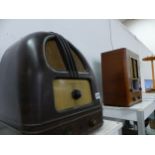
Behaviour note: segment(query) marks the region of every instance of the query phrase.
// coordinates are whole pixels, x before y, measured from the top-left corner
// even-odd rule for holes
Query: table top
[[[155,101],[155,93],[143,93],[142,95],[142,99],[145,100],[150,99],[154,99]]]
[[[115,133],[119,133],[119,130],[122,128],[123,124],[123,123],[115,121],[108,120],[104,120],[104,122],[102,126],[90,134],[93,135],[114,135]]]

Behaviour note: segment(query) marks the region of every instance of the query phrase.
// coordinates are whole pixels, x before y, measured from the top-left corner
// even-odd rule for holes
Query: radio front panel
[[[131,51],[125,48],[115,50],[106,52],[101,54],[102,68],[102,76],[103,100],[105,105],[118,106],[122,106],[122,107],[126,106],[130,106],[134,104],[138,103],[142,101],[141,83],[140,74],[139,59],[138,55],[137,55]]]
[[[88,105],[93,103],[93,100],[91,88],[90,84],[88,80],[55,80],[53,81],[54,97],[55,95],[54,100],[56,101],[54,101],[56,109],[59,112],[63,112],[63,110],[73,109],[78,108],[82,106]]]

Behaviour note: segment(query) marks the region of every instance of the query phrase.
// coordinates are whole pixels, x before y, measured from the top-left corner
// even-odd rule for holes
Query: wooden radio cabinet
[[[139,63],[139,59],[138,55],[125,48],[120,48],[122,49],[117,49],[112,51],[106,52],[101,54],[102,72],[102,81],[103,95],[103,99],[104,105],[114,106],[118,106],[127,107],[140,102],[142,101],[142,91],[141,87]]]

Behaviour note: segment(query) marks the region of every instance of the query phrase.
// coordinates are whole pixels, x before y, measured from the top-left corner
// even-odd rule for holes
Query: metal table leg
[[[138,134],[141,135],[145,135],[145,122],[144,115],[144,111],[140,110],[138,110],[137,113],[137,118],[138,130]]]

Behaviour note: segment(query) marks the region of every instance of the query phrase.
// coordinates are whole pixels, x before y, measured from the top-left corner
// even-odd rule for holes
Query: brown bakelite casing
[[[142,101],[142,93],[140,77],[139,60],[139,58],[136,54],[125,48],[120,48],[122,49],[118,49],[107,52],[105,52],[101,54],[102,69],[102,81],[103,95],[103,99],[104,105],[114,106],[118,106],[127,107],[140,102]]]
[[[98,91],[96,87],[94,75],[89,65],[84,57],[78,49],[74,47],[71,43],[60,35],[52,32],[38,32],[26,36],[8,48],[1,59],[0,68],[0,120],[17,130],[22,134],[87,134],[101,126],[103,121],[102,112],[102,106],[98,97]]]

